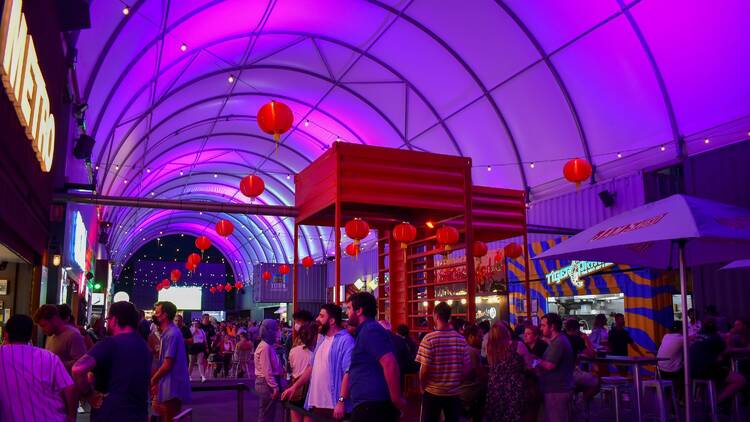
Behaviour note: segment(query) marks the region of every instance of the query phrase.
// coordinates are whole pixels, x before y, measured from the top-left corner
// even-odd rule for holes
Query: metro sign
[[[0,58],[2,62],[0,74],[6,93],[14,105],[19,119],[40,163],[43,172],[49,172],[52,164],[55,140],[55,118],[50,112],[50,103],[44,79],[39,65],[33,38],[28,32],[25,15],[22,11],[22,0],[5,0],[0,28]]]

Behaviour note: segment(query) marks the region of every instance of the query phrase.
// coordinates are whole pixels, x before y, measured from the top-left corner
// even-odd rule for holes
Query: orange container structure
[[[335,235],[336,265],[334,300],[340,304],[341,226],[352,218],[361,218],[378,231],[379,277],[379,313],[393,324],[407,323],[411,328],[418,328],[415,321],[431,313],[435,296],[435,287],[441,284],[434,276],[441,267],[435,264],[435,255],[445,252],[436,246],[434,227],[449,225],[458,229],[460,236],[458,243],[451,246],[452,251],[465,250],[466,279],[451,284],[463,283],[466,291],[466,319],[474,320],[474,269],[471,246],[473,240],[493,241],[526,234],[524,195],[522,191],[473,186],[471,179],[472,162],[470,158],[346,143],[337,143],[295,177],[295,204],[299,213],[295,225],[295,269],[298,261],[297,241],[300,225],[333,226]],[[391,234],[391,228],[406,220],[418,228],[417,238],[403,250]],[[294,273],[294,299],[296,307],[297,277]]]

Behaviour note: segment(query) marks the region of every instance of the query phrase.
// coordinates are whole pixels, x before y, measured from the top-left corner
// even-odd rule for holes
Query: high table
[[[624,356],[608,355],[603,357],[585,358],[581,357],[581,360],[599,363],[604,363],[623,366],[627,366],[633,368],[633,377],[635,396],[635,405],[637,418],[637,422],[642,422],[641,395],[640,382],[641,384],[640,373],[640,367],[647,365],[655,365],[660,361],[669,360],[665,358],[649,357],[634,357]]]

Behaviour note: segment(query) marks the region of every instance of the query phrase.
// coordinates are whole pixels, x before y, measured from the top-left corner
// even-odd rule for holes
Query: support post
[[[337,198],[335,205],[335,221],[334,225],[335,237],[335,276],[334,299],[336,304],[340,305],[342,300],[340,296],[341,276],[341,205]]]
[[[293,269],[293,299],[292,308],[293,312],[298,312],[298,291],[299,269],[298,245],[299,239],[299,225],[296,221],[294,224],[294,246]]]
[[[523,235],[523,242],[524,264],[525,289],[526,291],[526,307],[527,321],[530,322],[531,320],[531,300],[530,277],[530,263],[529,248],[528,235],[527,230],[524,230]]]
[[[692,422],[692,414],[691,385],[689,365],[685,363],[690,362],[689,358],[688,335],[687,300],[686,285],[686,279],[685,246],[685,240],[679,240],[678,243],[680,288],[682,312],[683,355],[684,385],[685,383],[685,421]]]
[[[474,265],[473,246],[472,197],[471,160],[468,160],[465,170],[464,187],[465,202],[464,217],[464,227],[465,253],[467,276],[467,310],[466,321],[473,323],[476,317],[476,303],[475,299],[476,295],[475,269]]]

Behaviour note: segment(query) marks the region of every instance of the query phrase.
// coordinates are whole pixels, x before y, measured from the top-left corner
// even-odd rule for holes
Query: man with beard
[[[137,331],[139,315],[134,305],[129,302],[116,302],[111,305],[106,321],[108,336],[97,342],[91,350],[77,361],[73,367],[73,377],[82,395],[92,406],[91,421],[116,421],[145,420],[147,415],[148,401],[148,385],[152,358],[145,342]],[[89,379],[89,373],[93,373],[93,386]]]
[[[188,371],[187,355],[182,334],[173,322],[176,315],[177,309],[173,302],[162,301],[155,304],[153,319],[158,326],[161,333],[159,357],[159,367],[151,378],[151,392],[155,397],[154,408],[165,422],[171,422],[176,415],[180,413],[183,404],[190,400],[191,394],[191,388]]]
[[[377,312],[377,301],[373,295],[367,292],[359,292],[350,296],[347,301],[348,325],[355,327],[355,345],[351,355],[351,364],[343,383],[342,398],[351,398],[353,410],[352,410],[351,422],[385,422],[398,420],[401,409],[405,409],[406,403],[401,392],[399,371],[389,334],[375,319]]]
[[[282,393],[282,399],[287,400],[294,395],[297,389],[302,387],[309,382],[309,386],[304,408],[327,418],[335,417],[339,420],[352,411],[350,402],[343,397],[345,375],[349,369],[354,340],[348,332],[341,327],[342,309],[336,304],[326,304],[322,306],[316,321],[320,326],[320,332],[323,337],[316,345],[313,357],[309,365],[300,376],[299,380]]]

